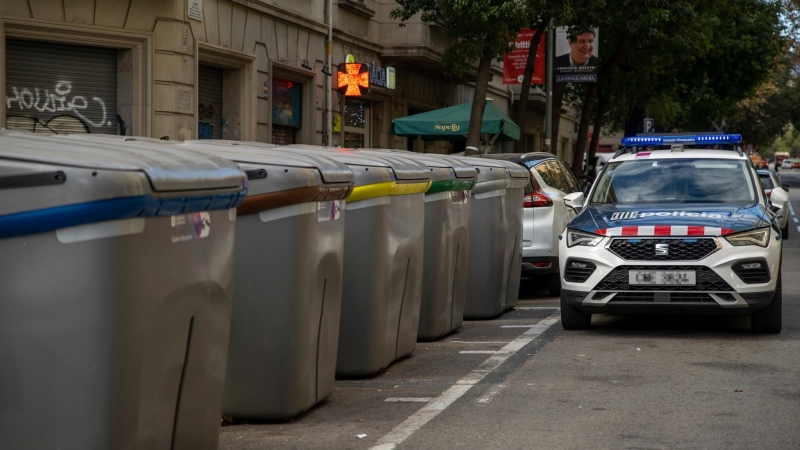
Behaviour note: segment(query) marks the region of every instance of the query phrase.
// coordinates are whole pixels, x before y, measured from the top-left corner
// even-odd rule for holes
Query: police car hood
[[[725,235],[762,227],[770,226],[772,220],[762,205],[726,204],[667,204],[643,206],[592,204],[584,208],[582,212],[570,222],[569,228],[609,236],[653,236],[668,235],[681,236],[704,235],[714,236]]]

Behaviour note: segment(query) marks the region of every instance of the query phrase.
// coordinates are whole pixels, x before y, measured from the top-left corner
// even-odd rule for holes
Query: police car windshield
[[[680,159],[647,159],[610,163],[599,179],[591,203],[610,204],[699,203],[724,203],[753,204],[758,200],[745,161],[718,159],[684,158]]]

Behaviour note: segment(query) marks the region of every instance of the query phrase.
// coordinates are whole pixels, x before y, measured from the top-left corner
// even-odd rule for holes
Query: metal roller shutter
[[[112,49],[8,39],[6,43],[6,128],[22,129],[39,133],[52,134],[81,133],[124,134],[125,126],[117,115],[117,49]]]
[[[198,139],[222,139],[222,69],[200,65],[198,75],[199,82],[198,91],[199,102],[198,105]]]

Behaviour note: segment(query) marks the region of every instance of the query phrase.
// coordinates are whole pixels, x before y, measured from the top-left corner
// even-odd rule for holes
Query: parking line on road
[[[385,402],[415,402],[426,403],[430,402],[433,398],[431,397],[409,398],[402,398],[390,397],[385,399]]]
[[[468,344],[476,344],[497,345],[504,345],[510,343],[507,341],[469,341],[449,340],[444,341],[449,343]]]
[[[790,200],[788,203],[787,201],[789,208],[790,213],[793,217],[795,214]]]
[[[793,217],[793,221],[796,223],[800,222],[800,221],[797,217]]]
[[[490,350],[486,351],[461,351],[458,353],[463,354],[492,354],[496,353],[496,351]]]
[[[501,328],[529,328],[533,326],[532,324],[528,324],[524,325],[502,325]]]
[[[800,231],[800,226],[797,227],[798,231],[799,233]]]
[[[514,309],[517,310],[555,310],[560,308],[556,306],[555,306],[515,306]]]
[[[551,326],[559,321],[560,316],[559,311],[556,311],[517,337],[486,360],[466,376],[457,382],[436,398],[408,418],[379,440],[370,450],[391,450],[399,445],[461,397],[482,379],[492,372],[510,357],[538,337]]]
[[[478,403],[483,404],[487,404],[500,392],[506,387],[502,384],[497,385],[493,386],[481,397],[477,401]]]

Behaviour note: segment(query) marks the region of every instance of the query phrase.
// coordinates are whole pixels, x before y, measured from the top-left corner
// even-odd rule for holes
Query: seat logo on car
[[[669,244],[655,244],[655,255],[658,256],[668,256],[669,254]]]

